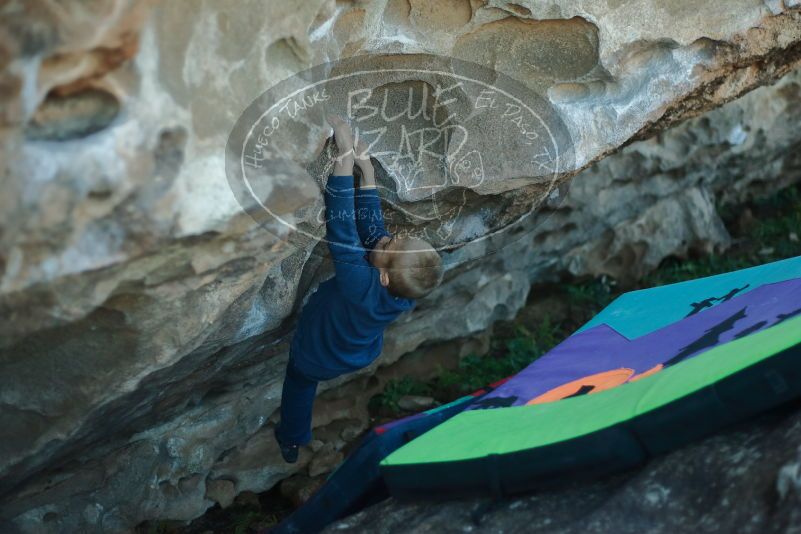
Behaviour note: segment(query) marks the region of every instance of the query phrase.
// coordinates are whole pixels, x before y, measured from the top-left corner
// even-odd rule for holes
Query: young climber
[[[334,277],[320,284],[303,308],[291,345],[282,394],[280,421],[275,430],[275,436],[285,462],[297,462],[299,447],[311,441],[312,407],[318,383],[365,367],[378,357],[382,349],[384,328],[441,283],[443,272],[441,258],[428,242],[420,239],[393,237],[385,230],[372,165],[364,144],[360,143],[356,154],[351,129],[340,117],[331,116],[327,119],[332,126],[339,154],[324,191],[326,222],[326,238],[335,269]],[[358,190],[354,189],[353,163],[359,167],[361,174]]]

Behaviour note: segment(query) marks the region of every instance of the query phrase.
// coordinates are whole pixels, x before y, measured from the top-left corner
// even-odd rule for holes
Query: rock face
[[[439,503],[399,503],[391,499],[330,526],[325,532],[416,533],[451,533],[476,532],[499,533],[636,533],[715,532],[778,533],[797,532],[801,525],[801,478],[798,471],[801,466],[801,413],[796,405],[793,413],[775,413],[736,429],[653,460],[638,471],[590,484],[575,484],[539,494],[495,501],[477,499]]]
[[[801,73],[791,71],[801,63],[801,14],[796,1],[657,2],[650,0],[516,2],[391,0],[380,2],[146,2],[101,0],[54,5],[42,1],[0,6],[0,126],[3,194],[0,198],[0,522],[3,532],[123,532],[147,518],[191,519],[242,491],[263,491],[296,472],[318,471],[366,426],[366,400],[390,377],[420,371],[481,346],[481,333],[495,320],[512,317],[525,300],[531,284],[565,272],[636,277],[670,255],[727,246],[728,237],[714,209],[717,203],[777,189],[800,178]],[[257,226],[236,201],[225,178],[224,146],[238,115],[267,87],[312,65],[359,54],[404,56],[423,53],[467,59],[516,78],[555,107],[573,140],[575,157],[560,179],[576,174],[565,201],[547,204],[521,228],[448,252],[445,283],[387,331],[382,357],[367,370],[325,384],[315,415],[317,447],[306,451],[296,466],[283,465],[271,437],[289,337],[302,299],[332,271],[311,243],[303,248]],[[494,175],[495,190],[475,191],[457,223],[465,225],[529,206],[532,201],[512,175]],[[298,164],[313,161],[325,138],[313,137],[289,151]],[[294,211],[315,200],[277,186],[268,193]],[[779,78],[720,109],[698,115]],[[682,119],[697,117],[663,133]]]

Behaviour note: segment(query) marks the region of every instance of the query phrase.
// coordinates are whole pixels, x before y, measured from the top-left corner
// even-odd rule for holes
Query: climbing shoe
[[[299,445],[290,445],[282,443],[278,436],[278,429],[277,425],[274,429],[274,435],[277,443],[278,443],[281,454],[285,462],[292,464],[297,462],[298,457],[299,453]]]

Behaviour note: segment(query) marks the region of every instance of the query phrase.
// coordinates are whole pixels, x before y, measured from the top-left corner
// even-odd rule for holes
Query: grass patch
[[[433,392],[430,384],[408,377],[404,377],[398,380],[392,380],[388,382],[381,394],[374,396],[370,399],[369,410],[374,413],[379,412],[394,414],[402,411],[398,404],[401,398],[407,395],[419,395],[428,396]]]
[[[436,377],[428,382],[406,377],[388,382],[383,392],[373,397],[370,402],[370,410],[372,414],[379,417],[394,418],[404,413],[397,404],[404,395],[423,395],[430,396],[440,403],[445,403],[480,389],[486,385],[505,378],[518,372],[559,343],[568,333],[558,325],[554,325],[547,316],[531,330],[522,324],[514,324],[513,335],[498,337],[492,340],[490,353],[483,356],[472,354],[461,359],[456,369],[439,369]]]
[[[498,339],[501,346],[486,356],[471,354],[462,359],[455,370],[442,370],[439,374],[429,385],[431,389],[449,397],[441,400],[447,401],[458,396],[476,391],[486,385],[515,374],[559,343],[562,338],[562,330],[551,322],[547,316],[543,321],[536,325],[533,331],[521,324],[514,325],[515,332],[512,337]]]

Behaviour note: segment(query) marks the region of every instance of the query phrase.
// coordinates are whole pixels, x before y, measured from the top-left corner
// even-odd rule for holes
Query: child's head
[[[375,245],[369,256],[371,264],[379,270],[381,283],[389,292],[395,296],[413,299],[420,299],[429,293],[441,283],[443,275],[442,261],[439,255],[428,242],[417,238],[406,238],[384,237]]]

